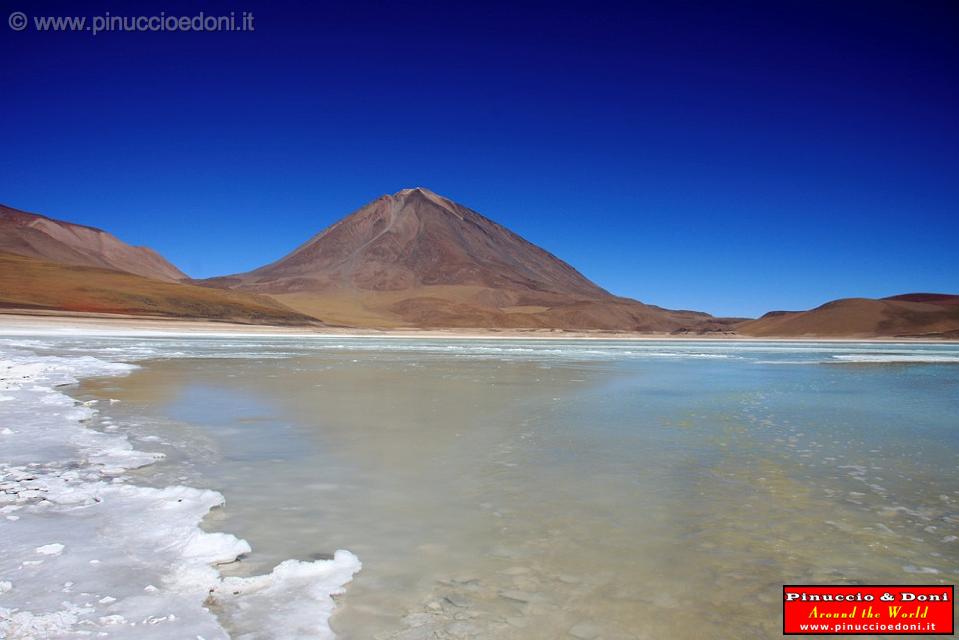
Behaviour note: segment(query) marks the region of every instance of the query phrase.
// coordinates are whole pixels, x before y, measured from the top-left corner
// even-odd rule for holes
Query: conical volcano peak
[[[428,189],[421,187],[417,186],[417,187],[406,188],[402,189],[393,195],[393,197],[400,197],[407,196],[415,192],[428,193],[433,193]]]
[[[710,318],[704,314],[667,311],[613,296],[563,261],[474,210],[423,187],[412,187],[379,197],[324,230],[280,260],[248,273],[225,277],[212,284],[266,293],[297,310],[311,309],[317,317],[345,324],[360,322],[376,326],[418,326],[523,327],[667,330],[700,325]]]
[[[380,197],[318,234],[283,259],[249,273],[233,277],[268,293],[296,291],[396,291],[437,285],[470,287],[518,292],[525,296],[543,292],[580,298],[601,298],[610,295],[567,264],[471,209],[422,187],[415,187]]]
[[[428,196],[431,196],[446,199],[429,189],[421,186],[402,189],[392,196],[396,198],[405,197],[417,193]]]
[[[453,211],[458,208],[462,208],[452,200],[424,187],[415,187],[401,190],[391,196],[395,200],[406,202],[419,196],[430,202],[450,211]]]

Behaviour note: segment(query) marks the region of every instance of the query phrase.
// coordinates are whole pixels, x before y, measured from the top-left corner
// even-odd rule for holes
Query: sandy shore
[[[69,314],[41,311],[0,311],[0,335],[65,335],[72,334],[151,336],[179,335],[280,336],[410,338],[475,339],[636,340],[795,342],[834,342],[957,343],[959,340],[910,338],[853,337],[792,337],[786,338],[754,337],[731,333],[687,334],[619,332],[611,331],[571,331],[540,329],[396,329],[382,330],[361,328],[257,325],[213,321],[83,313]]]

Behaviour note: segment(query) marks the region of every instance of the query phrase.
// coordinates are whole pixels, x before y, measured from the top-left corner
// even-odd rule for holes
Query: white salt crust
[[[70,357],[39,355],[21,347],[0,345],[0,638],[23,640],[51,638],[184,639],[229,639],[224,623],[237,639],[324,640],[334,637],[329,625],[334,599],[362,565],[349,551],[337,551],[333,560],[309,562],[287,560],[269,574],[247,578],[222,578],[216,567],[250,551],[248,543],[229,534],[203,532],[198,525],[207,512],[225,502],[221,493],[176,485],[160,489],[130,485],[124,472],[153,463],[159,455],[134,450],[124,435],[94,431],[83,425],[97,414],[94,408],[77,402],[56,389],[86,376],[124,375],[136,367],[88,356]]]

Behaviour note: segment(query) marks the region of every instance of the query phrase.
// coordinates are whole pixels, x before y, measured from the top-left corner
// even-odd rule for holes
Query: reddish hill
[[[70,223],[0,205],[0,251],[35,258],[61,264],[98,267],[122,271],[162,281],[178,281],[188,277],[150,248],[130,246],[105,231],[92,227]]]
[[[293,308],[340,324],[366,326],[469,327],[523,327],[649,331],[702,330],[723,328],[727,322],[702,313],[666,310],[609,294],[565,262],[478,213],[421,187],[381,197],[321,232],[282,259],[251,272],[207,280],[204,284],[269,294]]]
[[[273,292],[355,289],[377,291],[393,291],[433,285],[466,285],[497,289],[541,291],[592,297],[609,295],[566,263],[478,213],[422,188],[417,188],[383,196],[329,227],[280,260],[235,278],[246,288],[261,286]]]
[[[750,336],[771,337],[959,337],[959,295],[917,293],[900,295],[881,299],[853,298],[836,300],[809,311],[789,312],[781,311],[768,313],[759,319],[743,322],[736,326],[737,332]]]

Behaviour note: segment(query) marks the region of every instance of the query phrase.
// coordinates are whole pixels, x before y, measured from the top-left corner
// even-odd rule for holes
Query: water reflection
[[[954,365],[814,366],[762,361],[732,358],[470,358],[437,351],[346,349],[275,358],[165,360],[153,362],[127,379],[86,383],[81,393],[123,400],[109,412],[161,432],[172,424],[209,444],[203,457],[183,449],[147,473],[161,478],[182,477],[225,493],[228,507],[210,517],[208,527],[247,537],[255,552],[229,571],[257,573],[284,559],[321,557],[339,547],[358,553],[365,567],[342,599],[333,623],[340,638],[687,638],[772,637],[781,631],[779,588],[785,582],[955,582],[959,562],[953,535],[959,522],[956,424],[959,372]]]

